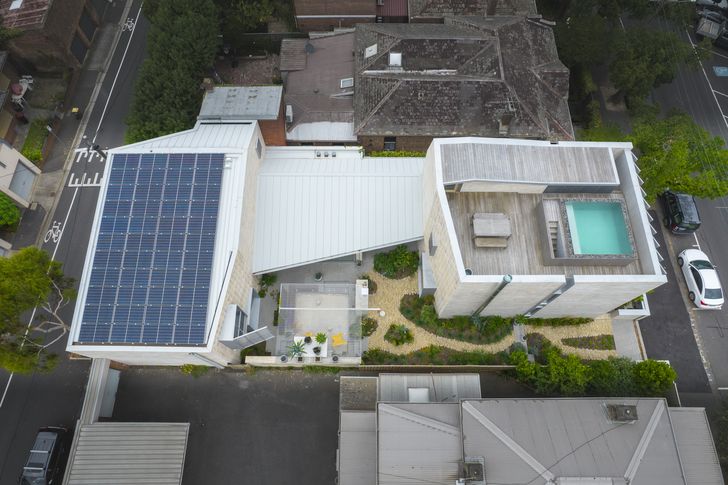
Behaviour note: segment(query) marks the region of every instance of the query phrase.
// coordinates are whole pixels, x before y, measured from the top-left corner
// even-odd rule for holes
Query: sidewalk
[[[115,38],[119,33],[119,22],[127,2],[121,2],[119,6],[105,8],[98,13],[104,15],[83,68],[75,73],[71,81],[63,103],[64,109],[60,120],[51,136],[54,142],[35,185],[31,208],[24,211],[17,230],[11,241],[14,250],[40,243],[40,234],[47,224],[46,220],[53,209],[56,198],[60,197],[67,173],[65,169],[69,154],[75,147],[76,137],[83,123],[70,113],[72,107],[77,106],[83,110],[87,119],[94,106],[90,105],[92,94],[96,85],[103,76],[106,60],[111,56]]]

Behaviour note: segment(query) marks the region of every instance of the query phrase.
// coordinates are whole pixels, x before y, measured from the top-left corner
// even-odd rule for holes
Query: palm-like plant
[[[318,344],[324,344],[327,340],[327,336],[325,333],[321,332],[316,334],[315,339]]]
[[[305,344],[303,340],[298,340],[300,341],[295,342],[288,348],[290,357],[300,357],[304,355],[305,349]]]

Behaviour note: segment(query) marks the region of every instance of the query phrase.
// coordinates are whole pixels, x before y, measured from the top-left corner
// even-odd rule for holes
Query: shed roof
[[[460,399],[481,398],[480,378],[479,374],[380,374],[379,381],[379,401],[388,402],[409,402],[409,388],[416,388],[427,389],[431,402],[456,402]]]
[[[376,413],[372,411],[365,412],[359,411],[344,411],[340,413],[339,464],[339,484],[344,485],[371,485],[376,483],[377,440],[376,425]]]
[[[29,30],[38,28],[42,28],[45,22],[53,0],[23,0],[18,8],[10,9],[15,0],[0,0],[0,16],[4,27],[22,30]]]
[[[559,60],[551,27],[524,17],[458,17],[445,19],[445,24],[358,24],[356,30],[354,116],[356,134],[369,136],[504,136],[522,138],[561,139],[570,140],[574,138],[568,106],[568,70]],[[390,67],[389,53],[401,54],[401,67]]]
[[[714,485],[723,485],[724,481],[717,453],[712,439],[707,417],[704,408],[669,408],[669,414],[673,427],[686,479],[689,484]]]
[[[67,485],[101,484],[130,485],[154,484],[159,485],[180,485],[182,479],[189,427],[189,423],[121,423],[106,422],[83,425],[78,432],[77,444],[68,463]]]
[[[313,148],[268,148],[258,176],[253,273],[268,272],[389,246],[422,238],[422,193],[421,182],[423,158],[364,158],[357,149]]]
[[[283,90],[283,86],[219,86],[206,93],[197,119],[236,120],[275,120],[279,116]]]

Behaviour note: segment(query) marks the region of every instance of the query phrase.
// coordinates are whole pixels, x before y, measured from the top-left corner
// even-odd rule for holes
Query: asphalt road
[[[50,348],[61,357],[58,366],[51,374],[17,375],[11,376],[0,370],[0,397],[4,396],[0,412],[0,485],[16,483],[37,429],[46,425],[63,425],[72,427],[80,411],[88,370],[88,361],[70,361],[65,351],[66,337]],[[82,273],[90,232],[99,192],[99,181],[103,175],[105,164],[100,156],[69,146],[79,126],[67,120],[56,135],[61,147],[75,152],[72,166],[50,224],[62,229],[54,241],[52,236],[42,247],[62,263],[65,274],[78,280]],[[87,137],[104,148],[123,144],[124,122],[129,107],[134,79],[145,54],[148,22],[140,16],[133,30],[125,28],[114,51],[85,131]],[[81,76],[74,100],[81,107],[87,107],[98,76],[88,73]],[[127,2],[118,0],[109,4],[106,13],[107,22],[117,24]],[[60,151],[55,158],[48,160],[45,170],[60,170],[65,160],[64,154]],[[128,17],[136,18],[140,11],[141,0],[133,0]],[[70,323],[73,313],[73,304],[61,310],[63,318]],[[102,69],[103,57],[97,68]]]
[[[728,52],[714,47],[712,57],[703,63],[700,69],[682,68],[674,81],[655,90],[654,99],[665,113],[672,109],[678,109],[687,113],[698,123],[714,135],[723,138],[728,146],[728,89],[728,77],[717,76],[714,67],[728,67]],[[721,310],[697,310],[685,298],[687,290],[682,276],[679,271],[676,278],[681,296],[690,314],[703,356],[707,361],[713,389],[728,388],[728,304]],[[728,268],[728,196],[714,200],[698,200],[698,206],[703,224],[697,234],[697,239],[671,236],[668,241],[671,251],[669,263],[674,265],[677,254],[683,249],[696,245],[706,252],[718,268]],[[688,42],[696,43],[690,29],[676,29],[663,22],[663,28],[670,28]],[[720,275],[724,288],[728,288],[728,277]],[[683,324],[687,326],[692,323],[687,319]],[[648,355],[651,350],[647,344]]]

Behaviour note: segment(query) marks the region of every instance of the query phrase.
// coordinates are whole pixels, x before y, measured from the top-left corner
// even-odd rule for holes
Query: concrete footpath
[[[41,243],[52,213],[68,174],[68,169],[73,160],[73,150],[81,144],[80,136],[83,132],[96,100],[99,88],[105,77],[114,50],[120,38],[120,20],[125,19],[133,2],[129,0],[125,2],[95,2],[102,21],[94,39],[93,45],[81,70],[74,75],[63,103],[63,111],[60,115],[60,121],[50,134],[54,142],[43,168],[43,172],[38,177],[34,190],[31,208],[24,212],[17,230],[11,242],[15,250]],[[72,107],[79,107],[83,112],[82,119],[78,119],[71,113]]]

